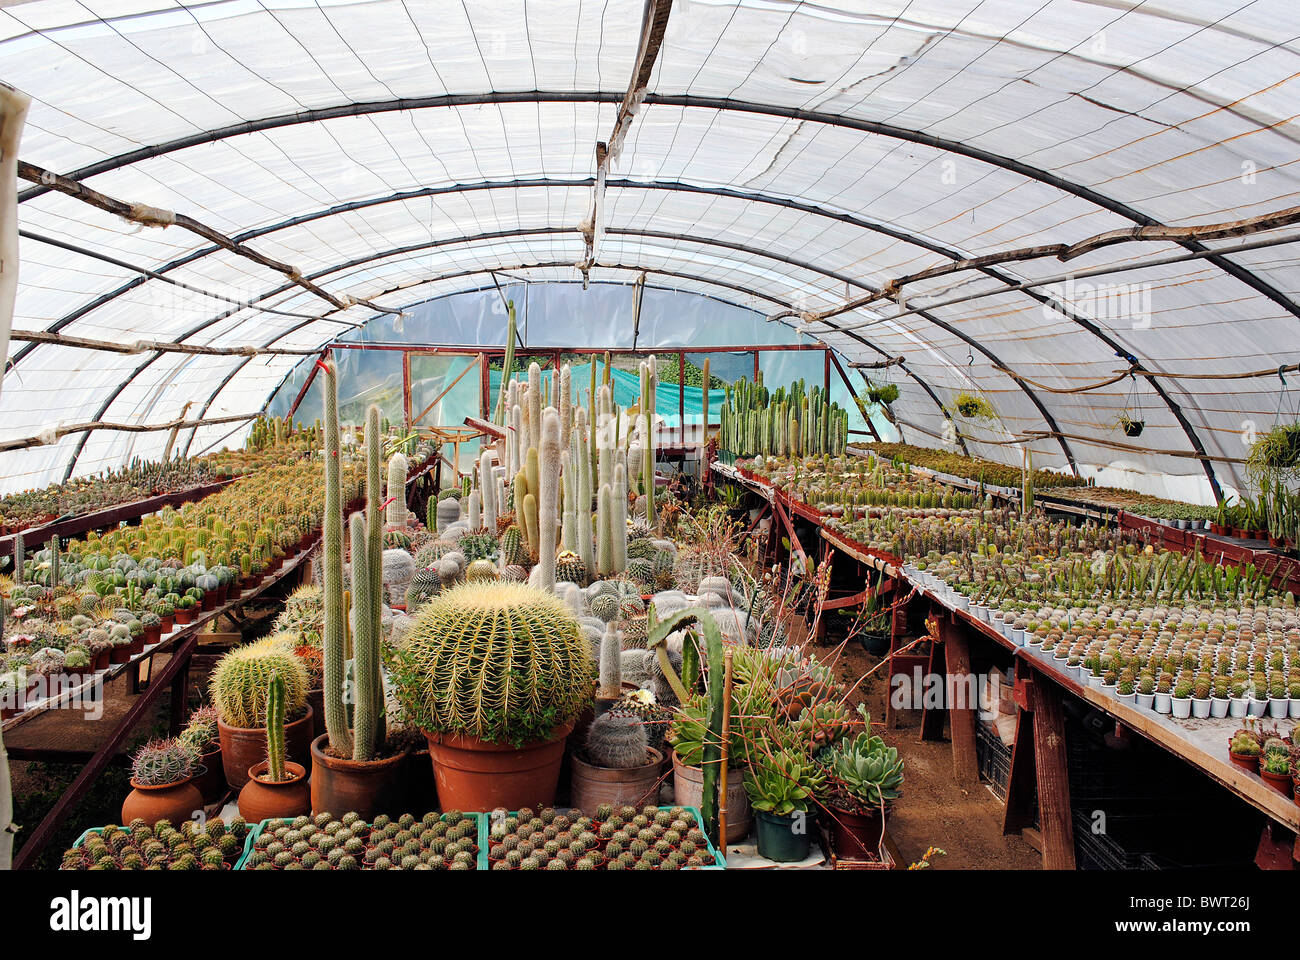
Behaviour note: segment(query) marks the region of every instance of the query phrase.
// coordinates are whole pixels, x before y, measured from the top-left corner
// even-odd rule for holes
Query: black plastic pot
[[[761,811],[755,811],[757,847],[760,856],[776,862],[798,862],[808,858],[811,846],[811,832],[814,827],[814,815],[810,813],[783,816]]]
[[[1123,425],[1123,430],[1126,436],[1133,438],[1140,436],[1144,429],[1145,421],[1131,421]]]

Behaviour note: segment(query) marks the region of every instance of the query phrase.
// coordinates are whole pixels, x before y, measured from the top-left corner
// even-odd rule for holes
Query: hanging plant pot
[[[1127,437],[1135,438],[1141,435],[1145,426],[1145,421],[1132,419],[1126,416],[1121,416],[1117,422]]]

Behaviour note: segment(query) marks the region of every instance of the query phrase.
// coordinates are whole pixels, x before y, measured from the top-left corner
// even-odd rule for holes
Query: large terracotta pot
[[[648,747],[646,762],[637,768],[607,768],[588,763],[575,753],[571,757],[570,804],[590,815],[602,804],[607,803],[615,807],[630,805],[640,808],[646,805],[658,805],[657,789],[663,757],[658,750]]]
[[[731,844],[738,843],[747,837],[752,827],[752,809],[747,793],[744,788],[744,769],[736,766],[728,771],[726,798],[727,814],[726,843]],[[685,765],[674,752],[672,759],[673,763],[675,802],[679,805],[701,807],[703,795],[703,768]]]
[[[404,806],[408,796],[404,781],[407,768],[405,751],[392,757],[373,761],[357,761],[332,757],[325,752],[328,742],[328,733],[314,739],[310,744],[311,762],[310,802],[312,814],[329,813],[338,818],[349,812],[356,812],[363,821],[370,822],[380,813],[395,817],[410,811]]]
[[[877,860],[882,833],[882,815],[878,812],[867,815],[858,814],[828,804],[823,818],[828,828],[832,850],[837,858],[855,860]]]
[[[291,818],[306,815],[310,812],[311,800],[306,771],[300,764],[286,761],[285,768],[287,779],[281,782],[271,782],[260,778],[266,775],[268,767],[267,760],[248,768],[246,782],[240,792],[238,800],[239,815],[252,824],[270,818]]]
[[[248,780],[248,769],[265,759],[267,750],[266,731],[264,727],[242,728],[228,726],[218,718],[218,726],[223,766],[227,783],[234,789],[239,790]],[[285,732],[287,758],[305,769],[310,762],[310,744],[312,737],[313,710],[309,704],[304,716],[286,725]]]
[[[498,808],[516,810],[522,807],[545,807],[554,803],[560,768],[564,755],[565,739],[574,725],[570,722],[552,732],[551,739],[535,741],[516,749],[513,745],[490,743],[471,736],[425,733],[429,746],[439,801],[444,809],[488,811]]]
[[[224,770],[222,764],[222,753],[219,746],[212,752],[202,755],[199,762],[200,766],[193,779],[196,786],[199,790],[205,804],[211,804],[220,799],[225,792],[227,788]]]
[[[190,819],[194,811],[204,809],[201,793],[190,778],[178,783],[162,786],[144,786],[131,779],[133,789],[124,802],[121,811],[121,824],[129,824],[138,817],[150,825],[165,819],[177,826]]]

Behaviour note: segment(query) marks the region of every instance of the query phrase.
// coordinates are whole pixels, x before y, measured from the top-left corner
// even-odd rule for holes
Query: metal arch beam
[[[606,235],[640,237],[698,244],[705,247],[715,247],[765,258],[832,279],[865,291],[874,292],[873,288],[849,276],[751,246],[717,239],[694,237],[666,231],[635,230],[608,228]],[[333,273],[387,258],[447,245],[523,236],[570,234],[572,230],[566,226],[485,232],[475,235],[406,245],[356,259],[314,272],[307,279],[315,280]],[[925,311],[920,311],[918,315],[954,336],[989,359],[994,368],[1005,374],[1031,401],[1053,433],[1075,476],[1079,475],[1078,466],[1068,442],[1051,414],[1028,385],[1011,376],[1006,365],[988,348],[959,330]],[[257,299],[264,299],[292,288],[290,283]],[[932,391],[928,391],[947,416],[948,412]],[[838,331],[852,337],[850,331]]]
[[[853,286],[865,291],[873,292],[871,287],[846,275],[750,246],[727,241],[687,236],[667,231],[630,230],[610,228],[606,231],[608,235],[642,237],[727,249],[772,260]],[[380,260],[449,245],[523,236],[540,236],[572,233],[568,227],[541,228],[503,230],[406,245],[355,259],[313,272],[307,278],[314,281],[330,274]],[[919,315],[957,338],[989,359],[993,366],[1005,374],[1032,402],[1054,435],[1075,475],[1079,475],[1077,463],[1067,440],[1063,437],[1054,417],[1028,385],[1010,375],[1005,364],[985,346],[954,327],[922,310]],[[233,312],[227,311],[215,319],[190,330],[179,339],[186,339]],[[294,285],[290,283],[255,298],[254,303],[290,290]],[[948,410],[928,386],[927,392],[948,417]],[[848,331],[840,331],[854,339],[859,339]]]
[[[680,278],[741,292],[789,308],[788,302],[745,286],[708,278],[687,272],[666,270],[613,263],[600,264],[607,269],[642,270],[656,275]],[[422,284],[490,273],[496,270],[513,270],[572,266],[571,261],[556,261],[515,264],[490,268],[478,268],[464,270],[423,281],[419,284],[398,286],[375,293],[373,297],[383,297],[395,292]],[[944,405],[927,382],[903,363],[899,363],[900,368],[926,393],[945,416],[949,415]],[[870,348],[882,357],[889,358],[889,353],[866,338],[853,332],[845,332],[846,336]],[[246,358],[225,379],[208,399],[205,409],[213,402],[218,394],[251,358]],[[264,414],[272,399],[297,368],[295,363],[268,396],[262,407]],[[268,347],[306,324],[299,324],[292,329],[279,334],[267,342]],[[428,298],[425,302],[443,297],[487,288],[481,287],[455,291]],[[956,439],[963,452],[969,455],[964,439],[959,433]],[[187,455],[196,431],[192,431],[185,448]],[[718,297],[722,302],[739,307],[744,306]]]
[[[607,186],[619,189],[646,189],[701,194],[774,205],[833,220],[893,238],[952,260],[962,259],[964,254],[921,236],[857,216],[780,196],[742,191],[727,187],[709,187],[673,181],[636,181],[620,179],[607,182]],[[242,232],[233,238],[240,242],[327,217],[383,204],[440,195],[499,189],[554,188],[577,188],[591,186],[593,178],[566,180],[551,178],[530,178],[415,189],[336,205]],[[1121,358],[1142,363],[1098,326],[1049,295],[1036,291],[1021,291],[1039,303],[1047,305],[1103,342]],[[1207,450],[1182,410],[1153,375],[1143,375],[1153,390],[1171,412],[1195,452],[1204,458]],[[52,324],[48,329],[54,333],[97,308],[137,287],[149,278],[138,277],[103,295]],[[192,252],[159,268],[158,273],[165,273],[220,251],[221,247],[214,245]],[[1222,500],[1222,493],[1213,464],[1207,459],[1200,459],[1201,464],[1216,499]],[[978,272],[1010,285],[1016,279],[1000,269],[980,266]],[[11,369],[38,344],[25,344],[10,360]]]
[[[176,151],[233,137],[298,124],[389,112],[498,104],[575,103],[622,104],[626,93],[610,91],[521,91],[444,95],[336,105],[237,123],[133,150],[74,170],[65,176],[79,180]],[[792,107],[723,98],[647,93],[643,104],[756,114],[850,129],[948,152],[1004,169],[1083,199],[1140,225],[1158,225],[1158,221],[1121,201],[1037,167],[968,144],[891,124]],[[1215,255],[1206,260],[1300,319],[1300,306],[1261,277],[1224,257]],[[18,193],[19,204],[48,192],[52,188],[40,184]],[[1208,249],[1196,241],[1181,241],[1183,248],[1200,252]]]

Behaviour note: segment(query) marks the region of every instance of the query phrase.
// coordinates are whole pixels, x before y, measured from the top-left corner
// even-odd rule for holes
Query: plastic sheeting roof
[[[679,289],[724,297],[765,312],[827,309],[916,270],[1009,247],[1069,241],[1136,224],[1187,225],[1231,220],[1296,205],[1300,172],[1292,107],[1300,90],[1300,31],[1292,0],[996,0],[892,0],[846,3],[677,0],[644,101],[609,178],[595,279],[625,279],[645,269]],[[187,213],[299,269],[327,289],[395,308],[482,284],[493,269],[532,279],[573,279],[594,172],[593,144],[608,137],[636,61],[642,5],[622,0],[445,1],[36,0],[0,8],[0,77],[34,97],[19,157],[119,198]],[[1035,465],[1128,479],[1146,488],[1204,500],[1210,494],[1198,447],[1223,486],[1242,486],[1243,438],[1279,415],[1278,379],[1140,379],[1082,393],[1052,392],[1108,379],[1135,359],[1150,371],[1206,376],[1264,369],[1300,360],[1300,277],[1294,244],[1198,259],[908,314],[885,302],[835,318],[852,333],[808,327],[852,361],[903,355],[897,411],[908,441],[941,445],[943,412],[962,390],[983,394],[1001,414],[998,427],[957,421],[970,453],[1019,463],[1012,437],[1043,430],[1062,435],[1033,441]],[[336,310],[281,276],[176,227],[141,230],[56,192],[28,186],[21,202],[22,258],[14,327],[125,341],[175,338],[197,343],[314,348],[370,319],[372,310]],[[190,416],[251,412],[263,405],[300,358],[121,354],[15,343],[0,399],[0,440],[83,419],[167,421],[191,401]],[[5,456],[8,485],[30,485],[112,464],[129,449],[124,435],[96,432]],[[1062,272],[1051,258],[908,285],[908,308]],[[301,316],[241,310],[34,237],[72,243],[199,288]],[[1102,248],[1069,264],[1077,271],[1188,252],[1174,243],[1130,243]],[[1148,426],[1128,451],[1114,418],[1133,402]],[[130,438],[135,454],[165,442]],[[229,427],[199,429],[199,444]]]

